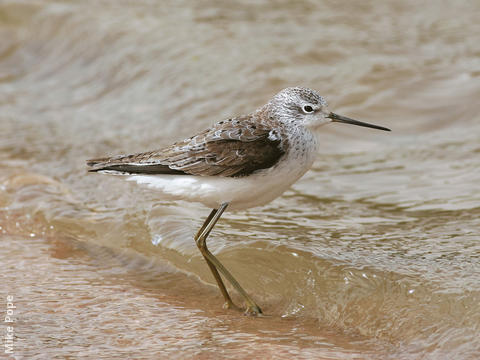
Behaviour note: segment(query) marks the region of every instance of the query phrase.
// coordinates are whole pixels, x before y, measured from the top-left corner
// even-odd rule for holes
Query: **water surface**
[[[214,1],[2,1],[0,5],[0,247],[2,270],[1,297],[13,296],[15,303],[15,358],[163,358],[386,359],[475,359],[480,352],[480,99],[480,5],[466,0],[450,3],[403,1],[323,2],[247,1],[230,4]],[[263,207],[225,215],[213,232],[209,245],[268,315],[255,319],[222,308],[222,298],[192,238],[210,210],[201,205],[164,201],[160,195],[113,177],[85,173],[85,158],[153,150],[190,135],[221,119],[252,111],[285,86],[311,86],[327,97],[332,111],[394,129],[389,133],[332,124],[321,129],[321,151],[313,169],[280,198]]]

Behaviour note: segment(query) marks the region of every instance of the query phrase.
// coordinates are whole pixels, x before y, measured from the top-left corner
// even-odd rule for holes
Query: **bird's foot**
[[[256,305],[248,305],[244,313],[244,315],[249,316],[262,316],[263,312],[262,314],[261,308]]]
[[[223,308],[226,309],[232,309],[238,311],[242,311],[242,309],[234,304],[234,303],[230,301],[226,301],[223,305]]]

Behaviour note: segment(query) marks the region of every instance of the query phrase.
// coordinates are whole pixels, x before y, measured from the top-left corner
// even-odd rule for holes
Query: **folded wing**
[[[92,172],[104,171],[128,174],[163,174],[236,177],[245,176],[258,170],[273,167],[284,154],[287,145],[277,131],[255,122],[250,115],[219,122],[212,127],[192,137],[160,150],[136,154],[88,160],[87,164]]]

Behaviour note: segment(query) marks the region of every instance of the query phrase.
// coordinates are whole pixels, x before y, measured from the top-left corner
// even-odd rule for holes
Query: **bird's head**
[[[326,100],[314,90],[300,87],[290,87],[283,90],[276,94],[269,103],[269,109],[280,121],[294,125],[299,125],[313,130],[322,125],[332,122],[339,122],[382,130],[387,131],[391,130],[384,127],[362,122],[330,112]]]

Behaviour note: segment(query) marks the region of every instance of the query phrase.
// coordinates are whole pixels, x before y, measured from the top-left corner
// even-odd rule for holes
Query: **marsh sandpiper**
[[[238,291],[245,301],[247,314],[257,315],[262,313],[260,308],[219,260],[207,249],[206,239],[225,210],[240,210],[266,204],[279,196],[311,168],[318,150],[318,142],[314,131],[322,125],[333,122],[350,124],[387,131],[391,129],[354,120],[328,111],[326,100],[314,90],[298,87],[291,87],[278,92],[269,102],[252,113],[218,122],[211,127],[193,136],[162,149],[130,155],[124,155],[88,160],[89,171],[125,175],[127,180],[133,181],[161,192],[167,198],[198,202],[213,209],[194,238],[214,277],[225,300],[225,307],[238,308],[233,302],[223,282],[221,275]]]

